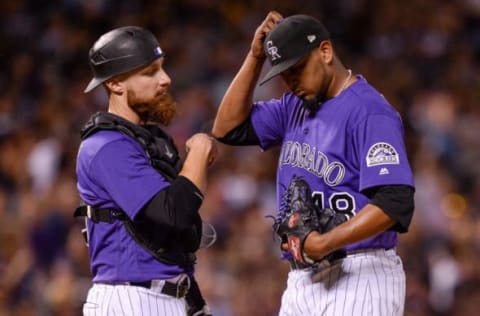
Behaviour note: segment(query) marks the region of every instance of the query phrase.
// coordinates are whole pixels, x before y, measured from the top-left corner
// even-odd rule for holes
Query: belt
[[[300,269],[304,269],[312,267],[316,267],[322,264],[326,264],[328,265],[333,263],[334,261],[339,260],[344,258],[348,255],[345,251],[341,250],[338,250],[328,255],[319,261],[312,264],[313,263],[307,263],[299,262],[295,260],[292,258],[289,259],[290,266],[292,270]]]
[[[321,260],[312,264],[299,262],[294,260],[293,257],[289,259],[290,266],[292,270],[303,269],[314,267],[320,267],[332,265],[336,261],[352,255],[369,253],[376,252],[385,252],[394,248],[387,249],[381,248],[376,249],[370,248],[365,249],[361,249],[350,251],[338,250],[328,255]]]
[[[182,274],[174,279],[166,280],[154,280],[138,282],[126,282],[127,285],[142,287],[150,290],[159,292],[163,294],[177,298],[182,298],[186,296],[190,288],[190,278],[187,274]]]

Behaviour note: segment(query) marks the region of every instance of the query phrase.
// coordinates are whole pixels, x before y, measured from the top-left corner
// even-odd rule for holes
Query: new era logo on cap
[[[282,20],[267,36],[264,43],[264,49],[265,53],[268,57],[272,67],[259,84],[261,85],[294,65],[302,58],[309,54],[311,50],[319,46],[320,42],[329,38],[329,33],[321,22],[310,16],[304,15],[293,15]]]

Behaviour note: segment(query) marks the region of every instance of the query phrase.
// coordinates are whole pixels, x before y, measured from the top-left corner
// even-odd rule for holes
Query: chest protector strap
[[[182,231],[181,235],[186,238],[178,238],[178,232],[166,232],[162,238],[150,238],[143,232],[152,226],[131,221],[124,211],[103,208],[98,208],[88,205],[82,205],[75,210],[74,217],[86,216],[95,223],[102,222],[111,223],[116,220],[122,221],[127,231],[136,242],[149,252],[158,260],[165,263],[188,267],[194,264],[196,259],[194,252],[198,249],[200,243],[202,222],[199,215],[195,224],[187,231]],[[176,177],[183,166],[179,157],[177,149],[171,137],[155,125],[136,125],[124,119],[109,113],[99,112],[93,115],[81,131],[82,141],[100,130],[114,130],[119,131],[133,138],[140,144],[147,154],[153,167],[171,183]],[[189,240],[188,244],[182,243],[182,239]]]

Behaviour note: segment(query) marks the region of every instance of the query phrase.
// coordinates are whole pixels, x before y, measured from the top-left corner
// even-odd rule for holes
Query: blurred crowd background
[[[183,156],[185,140],[195,132],[208,131],[221,98],[247,52],[254,31],[270,9],[275,9],[286,15],[306,13],[321,19],[331,31],[338,53],[348,68],[363,75],[382,92],[403,117],[408,150],[416,181],[416,208],[410,231],[402,236],[398,250],[403,259],[407,277],[406,316],[462,316],[477,314],[480,292],[480,0],[407,0],[403,1],[371,0],[302,1],[280,0],[255,1],[175,0],[16,0],[0,2],[0,315],[80,315],[82,303],[91,283],[87,251],[80,232],[83,223],[73,219],[72,213],[79,201],[76,189],[75,163],[79,140],[79,130],[92,113],[106,109],[106,96],[102,88],[88,95],[82,93],[91,76],[87,61],[88,49],[101,34],[117,26],[138,25],[151,29],[157,36],[166,55],[165,68],[173,79],[172,92],[178,102],[179,114],[169,128]],[[220,158],[210,170],[209,187],[201,213],[218,231],[218,240],[213,246],[198,252],[197,279],[216,316],[276,315],[289,268],[280,259],[279,244],[274,240],[268,215],[275,214],[275,174],[278,151],[262,152],[256,147],[234,148],[220,144]],[[256,91],[255,100],[277,97],[286,89],[280,80],[276,79]]]

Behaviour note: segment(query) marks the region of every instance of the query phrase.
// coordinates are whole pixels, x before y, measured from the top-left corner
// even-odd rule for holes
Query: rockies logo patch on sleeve
[[[400,164],[399,157],[397,152],[393,146],[387,143],[379,142],[372,145],[368,151],[367,158],[366,156],[367,167],[378,166],[376,165],[393,164]]]

